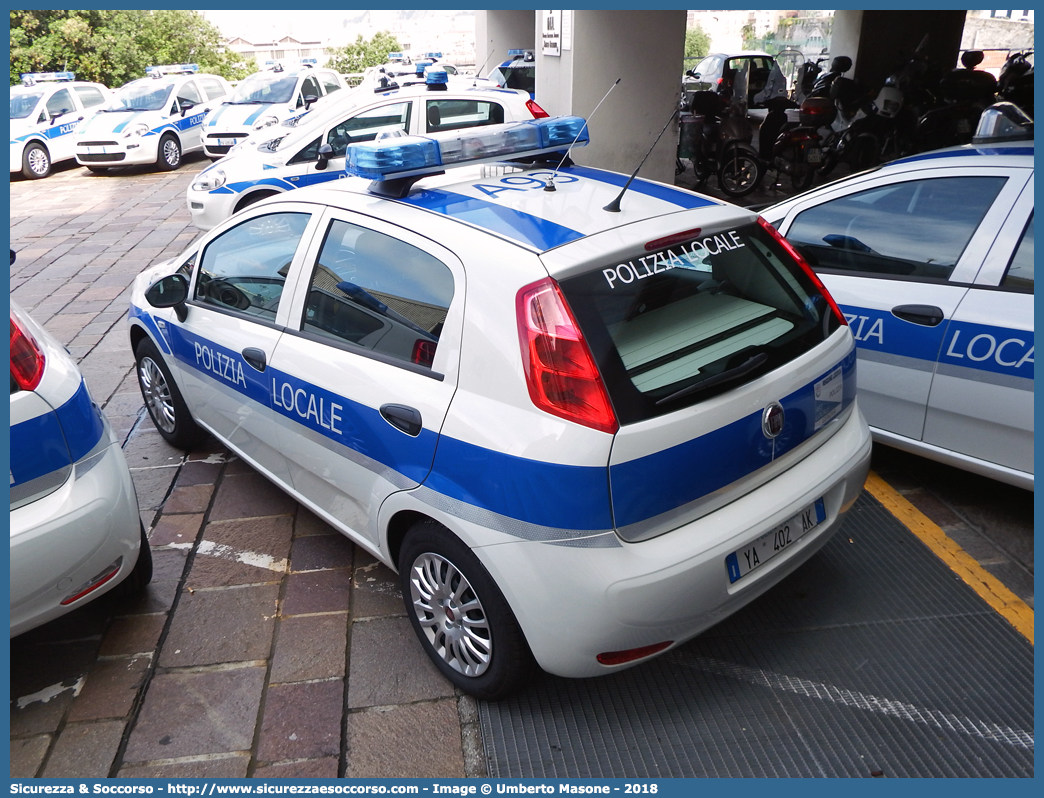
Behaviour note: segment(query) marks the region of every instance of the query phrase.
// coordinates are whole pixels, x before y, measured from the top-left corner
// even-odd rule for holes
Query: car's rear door
[[[876,176],[840,187],[825,199],[820,195],[796,207],[780,225],[780,230],[806,256],[846,315],[859,349],[861,406],[871,427],[914,440],[922,439],[929,395],[937,362],[949,324],[991,247],[995,233],[1026,181],[1019,169],[950,167]]]
[[[1031,170],[1024,170],[1029,180],[1000,229],[977,277],[958,306],[949,325],[929,397],[923,442],[1023,472],[1033,474],[1034,400],[1033,187]]]
[[[376,515],[381,502],[392,492],[419,486],[430,470],[441,427],[456,385],[464,298],[464,268],[449,250],[402,227],[349,211],[328,209],[308,254],[284,334],[277,345],[268,374],[273,387],[273,407],[290,439],[286,451],[294,487],[320,513],[334,518],[377,546]]]

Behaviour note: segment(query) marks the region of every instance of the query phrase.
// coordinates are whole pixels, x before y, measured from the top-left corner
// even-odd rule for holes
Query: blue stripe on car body
[[[667,450],[615,466],[572,466],[512,456],[427,430],[421,431],[419,442],[391,432],[379,411],[270,367],[262,375],[247,365],[241,354],[172,325],[172,348],[179,363],[328,439],[352,449],[436,493],[520,522],[561,529],[600,531],[613,528],[613,512],[618,526],[636,523],[696,500],[758,469],[806,441],[818,428],[814,386],[821,376],[781,400],[788,420],[784,434],[773,443],[763,436],[759,412]],[[316,399],[315,416],[304,417],[273,401],[273,386],[285,384]],[[840,412],[855,400],[854,351],[830,371],[842,368],[844,391]],[[650,468],[663,476],[650,491],[649,480],[640,480],[641,490],[627,492],[630,475],[650,472]],[[722,449],[749,452],[748,456],[724,466],[719,455]],[[333,424],[329,409],[338,405],[338,424]],[[209,368],[199,354],[203,348],[209,349]],[[707,467],[694,474],[692,462],[707,463]],[[617,486],[610,502],[609,479]],[[435,449],[434,459],[417,455]]]
[[[56,410],[10,427],[10,449],[19,453],[11,462],[12,487],[58,470],[78,461],[95,448],[104,433],[104,423],[88,392],[85,381],[81,381],[75,394]]]
[[[637,177],[631,184],[627,191],[672,203],[684,209],[690,209],[711,206],[718,206],[722,203],[707,197],[660,183],[650,182]],[[570,174],[586,178],[621,188],[627,183],[628,176],[589,167],[575,166],[560,171],[564,174]]]
[[[891,162],[887,166],[913,163],[920,161],[958,157],[981,156],[1034,156],[1034,147],[984,147],[980,146],[966,149],[925,153],[911,156]]]

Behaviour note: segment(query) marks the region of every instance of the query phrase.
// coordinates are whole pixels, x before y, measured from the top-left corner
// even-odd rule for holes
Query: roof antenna
[[[618,78],[612,85],[587,118],[563,157],[553,171],[552,175],[548,179],[543,190],[550,192],[556,191],[554,184],[554,179],[561,168],[568,158],[572,148],[587,127],[589,120],[593,118],[598,109],[611,92],[620,82],[622,78]]]
[[[648,152],[631,175],[623,187],[619,195],[609,204],[602,209],[611,212],[620,212],[620,205],[621,199],[642,166],[645,162],[664,133],[680,110],[675,109],[665,125],[654,141]]]
[[[481,65],[477,67],[473,76],[473,87],[477,86],[477,81],[479,78],[483,69],[495,52],[495,48],[492,48],[489,52],[486,58]]]

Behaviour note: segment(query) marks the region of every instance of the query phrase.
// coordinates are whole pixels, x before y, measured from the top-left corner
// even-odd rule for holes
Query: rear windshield
[[[678,243],[634,252],[630,258],[603,263],[583,274],[559,282],[597,362],[621,424],[632,423],[680,409],[741,385],[795,358],[825,340],[840,324],[810,277],[757,223],[716,232],[693,231],[693,237]]]

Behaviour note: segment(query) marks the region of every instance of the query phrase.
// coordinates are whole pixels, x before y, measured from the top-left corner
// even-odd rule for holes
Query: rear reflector
[[[60,602],[62,606],[68,605],[74,602],[99,588],[116,576],[119,571],[122,564],[122,557],[119,558],[90,580],[82,585],[75,591]]]
[[[39,384],[44,372],[45,359],[42,349],[16,316],[12,315],[10,321],[10,368],[11,374],[20,389],[28,391],[34,390]]]
[[[847,321],[832,296],[804,258],[792,244],[785,238],[768,222],[764,218],[759,216],[757,221],[762,228],[779,243],[800,266],[808,276],[826,300],[841,325],[847,326]]]
[[[628,650],[608,652],[597,655],[597,660],[604,665],[620,665],[653,655],[662,651],[672,645],[674,641],[666,641],[652,645]]]
[[[600,374],[584,338],[556,283],[548,278],[523,288],[516,295],[516,310],[523,365],[529,392],[535,406],[551,414],[613,435],[619,426]]]

